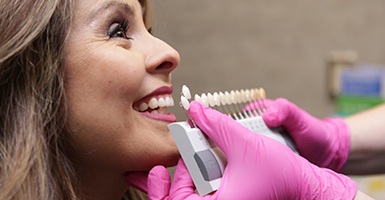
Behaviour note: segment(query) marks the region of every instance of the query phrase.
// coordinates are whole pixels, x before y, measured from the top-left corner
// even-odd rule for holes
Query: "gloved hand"
[[[350,147],[350,136],[349,129],[345,122],[340,118],[327,118],[323,120],[314,117],[302,110],[292,103],[285,99],[278,99],[274,101],[266,99],[265,103],[267,108],[263,115],[263,118],[267,126],[272,127],[283,126],[292,137],[300,154],[311,162],[321,167],[325,167],[336,171],[340,171],[348,159]]]
[[[220,187],[217,191],[202,197],[195,193],[193,182],[188,174],[183,162],[179,162],[174,176],[174,180],[171,187],[165,185],[164,173],[152,174],[153,169],[148,177],[148,182],[153,182],[153,184],[148,184],[148,194],[163,194],[157,196],[158,199],[193,200],[203,199],[208,200],[214,199],[227,200],[240,199],[244,200],[253,199],[261,199],[265,200],[274,199],[300,199],[304,200],[315,199],[353,199],[356,192],[356,183],[346,176],[337,173],[331,170],[317,167],[295,153],[289,148],[274,140],[265,136],[257,134],[248,130],[237,122],[225,115],[193,101],[190,106],[190,114],[200,129],[208,135],[218,146],[223,151],[227,158],[227,165],[224,171]],[[163,186],[159,187],[154,182],[158,182]],[[168,187],[171,191],[166,195]]]
[[[171,180],[168,170],[163,166],[156,166],[151,169],[149,173],[143,172],[132,172],[128,174],[125,178],[126,183],[131,186],[144,192],[147,193],[150,200],[156,200],[167,199],[169,194]]]
[[[136,188],[148,194],[148,200],[197,200],[206,199],[196,194],[195,193],[195,187],[192,179],[182,159],[178,161],[174,175],[174,179],[171,186],[171,178],[169,173],[167,169],[163,166],[159,165],[152,168],[149,173],[143,172],[133,172],[128,174],[125,178],[126,183],[131,186]]]

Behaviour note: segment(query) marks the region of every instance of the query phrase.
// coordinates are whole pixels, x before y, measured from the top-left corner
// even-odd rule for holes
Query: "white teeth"
[[[155,98],[151,98],[149,102],[147,103],[143,102],[138,106],[140,107],[133,108],[141,112],[143,112],[149,109],[149,108],[153,110],[153,109],[157,109],[165,107],[169,107],[174,106],[174,101],[172,97],[170,96],[167,96],[163,97],[158,98],[160,99]],[[151,113],[153,113],[152,110]]]
[[[148,104],[146,103],[141,103],[139,107],[139,111],[143,111],[142,112],[148,109]]]
[[[191,99],[191,93],[189,89],[186,85],[183,85],[182,88],[182,95],[187,99]]]
[[[159,101],[158,103],[157,99],[153,98],[149,101],[149,104],[148,104],[151,109],[155,109],[155,108],[159,107]]]
[[[164,98],[159,98],[158,101],[159,104],[158,107],[165,107],[166,106],[166,102]]]
[[[167,105],[171,105],[172,103],[172,99],[170,97],[166,97],[165,100],[165,107]]]

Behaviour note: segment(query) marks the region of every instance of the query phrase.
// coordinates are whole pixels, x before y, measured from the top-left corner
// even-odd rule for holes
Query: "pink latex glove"
[[[141,172],[133,172],[129,174],[125,177],[125,180],[127,184],[144,192],[148,194],[149,199],[152,200],[158,199],[159,200],[163,199],[167,199],[169,194],[171,179],[169,174],[166,168],[162,166],[155,166],[155,167],[151,169],[149,173]]]
[[[266,100],[266,106],[267,108],[263,115],[263,119],[268,126],[271,127],[283,126],[292,137],[300,154],[311,162],[321,167],[324,167],[332,169],[336,171],[340,171],[348,159],[350,147],[350,136],[349,129],[345,122],[340,118],[327,118],[323,120],[314,117],[302,110],[292,103],[285,99],[278,99],[274,101],[270,100]]]
[[[174,180],[171,186],[165,186],[163,177],[164,173],[148,175],[148,182],[152,182],[152,184],[148,184],[147,191],[160,199],[193,200],[203,199],[207,200],[216,199],[224,200],[243,199],[241,200],[256,199],[266,200],[273,199],[299,199],[303,200],[318,199],[353,199],[357,190],[356,183],[346,176],[337,173],[331,170],[317,167],[302,157],[294,153],[291,149],[272,139],[252,132],[247,129],[226,115],[206,107],[196,102],[192,102],[190,106],[190,113],[196,123],[223,151],[227,158],[227,165],[224,171],[220,187],[217,191],[202,197],[195,193],[195,189],[191,178],[188,174],[183,162],[179,162],[174,176]],[[167,195],[167,188],[171,189]],[[150,199],[157,199],[150,196]],[[159,185],[154,183],[159,181]]]

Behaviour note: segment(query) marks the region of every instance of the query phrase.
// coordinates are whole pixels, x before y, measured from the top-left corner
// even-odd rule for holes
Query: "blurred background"
[[[381,0],[362,1],[358,0],[328,0],[320,1],[298,0],[261,0],[239,1],[203,0],[154,0],[155,15],[154,34],[174,47],[181,54],[181,65],[173,72],[174,100],[178,103],[182,84],[186,84],[193,94],[198,93],[264,87],[269,98],[285,97],[310,113],[320,118],[336,115],[345,116],[383,102],[384,92],[383,74],[385,63],[385,1]],[[370,177],[353,177],[358,180],[360,189],[379,199],[385,199],[385,179],[380,175]],[[174,111],[180,121],[185,119],[181,107],[175,106]]]

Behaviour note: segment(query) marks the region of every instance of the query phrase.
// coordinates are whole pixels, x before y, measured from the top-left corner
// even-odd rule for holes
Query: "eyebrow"
[[[110,1],[99,6],[91,12],[91,19],[94,18],[103,12],[110,9],[114,8],[118,8],[122,9],[123,8],[126,13],[130,15],[132,15],[134,14],[134,10],[129,4],[116,0],[112,1]]]

